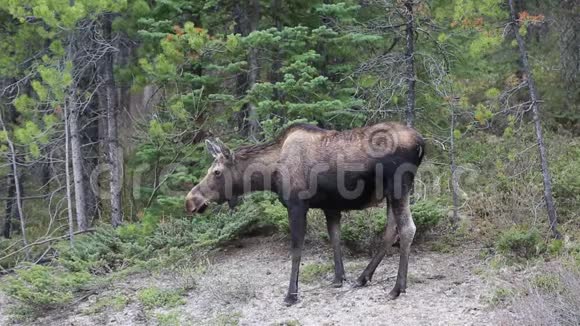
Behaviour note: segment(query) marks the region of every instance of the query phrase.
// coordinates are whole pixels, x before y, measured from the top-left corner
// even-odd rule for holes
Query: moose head
[[[219,139],[213,140],[206,140],[206,148],[214,160],[205,177],[195,186],[191,190],[186,197],[186,201],[185,206],[188,213],[202,213],[208,206],[210,202],[223,203],[227,201],[232,209],[237,203],[237,196],[234,195],[234,184],[238,177],[238,172],[236,171],[234,153]]]

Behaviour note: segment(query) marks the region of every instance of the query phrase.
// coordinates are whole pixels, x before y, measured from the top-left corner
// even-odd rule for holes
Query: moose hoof
[[[400,295],[400,293],[404,293],[406,291],[402,290],[398,289],[399,288],[395,288],[391,290],[388,295],[388,300],[391,301],[397,299]]]
[[[366,277],[362,277],[362,276],[357,279],[355,284],[354,285],[355,288],[358,288],[363,287],[367,285],[368,281],[370,281],[370,279]]]
[[[285,297],[284,302],[286,306],[290,306],[296,303],[297,303],[298,299],[298,295],[296,294],[289,294]]]
[[[332,283],[331,282],[331,286],[335,288],[339,288],[343,286],[343,279],[341,278],[337,279],[334,279]]]

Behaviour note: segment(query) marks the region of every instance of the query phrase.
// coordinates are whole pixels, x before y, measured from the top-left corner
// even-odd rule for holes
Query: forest
[[[0,325],[251,325],[390,324],[393,318],[405,325],[580,325],[580,53],[580,5],[573,0],[0,0],[0,202]],[[236,208],[214,204],[202,214],[190,217],[184,208],[185,195],[204,178],[214,159],[206,149],[206,139],[220,139],[232,149],[269,142],[295,123],[308,123],[327,130],[348,130],[390,120],[416,129],[425,139],[425,156],[416,176],[410,207],[417,230],[411,252],[407,295],[390,302],[385,297],[397,274],[398,248],[391,248],[369,286],[354,290],[350,284],[381,246],[387,222],[385,205],[344,214],[340,227],[345,255],[346,283],[341,289],[329,286],[333,278],[332,247],[323,213],[310,209],[300,277],[300,302],[288,308],[282,302],[290,270],[290,224],[287,209],[269,191],[246,194]]]

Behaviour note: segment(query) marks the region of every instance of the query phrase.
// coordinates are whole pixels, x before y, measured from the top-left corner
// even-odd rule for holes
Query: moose
[[[336,287],[342,286],[345,276],[340,241],[340,229],[341,211],[360,210],[377,204],[386,199],[387,213],[387,224],[384,236],[384,243],[357,280],[355,286],[364,286],[371,280],[375,270],[384,257],[389,247],[399,241],[400,258],[396,282],[388,297],[391,301],[406,291],[406,285],[409,255],[416,228],[411,215],[409,199],[413,186],[415,175],[424,155],[424,140],[416,130],[400,124],[386,122],[364,127],[342,131],[328,130],[307,124],[295,124],[288,127],[274,140],[266,143],[242,147],[232,152],[220,139],[206,140],[207,149],[214,159],[205,177],[186,196],[185,206],[189,213],[202,213],[211,202],[223,203],[228,202],[233,208],[242,194],[257,191],[271,191],[278,195],[280,201],[287,208],[291,235],[291,258],[292,264],[288,291],[284,301],[288,306],[297,302],[299,270],[306,229],[306,217],[309,209],[317,208],[322,210],[326,218],[329,237],[334,253],[334,279],[332,285]]]

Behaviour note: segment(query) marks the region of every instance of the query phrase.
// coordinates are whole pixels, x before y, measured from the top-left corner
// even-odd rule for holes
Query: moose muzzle
[[[186,197],[185,204],[186,211],[190,214],[199,213],[203,213],[208,206],[208,202],[197,188],[198,187],[194,187],[188,194]]]

